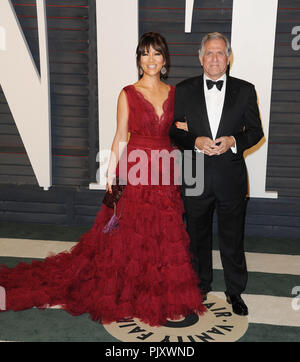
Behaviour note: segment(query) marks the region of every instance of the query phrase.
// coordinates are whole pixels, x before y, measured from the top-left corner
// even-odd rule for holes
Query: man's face
[[[226,54],[226,42],[222,39],[210,39],[205,44],[204,53],[202,57],[200,55],[200,61],[206,75],[213,80],[216,80],[226,73],[227,67],[230,61],[230,57]]]

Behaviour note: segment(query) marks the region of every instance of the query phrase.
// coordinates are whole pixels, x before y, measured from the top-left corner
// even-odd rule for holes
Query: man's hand
[[[233,136],[225,136],[218,138],[215,140],[215,144],[218,145],[215,149],[217,155],[223,154],[223,153],[227,152],[230,148],[235,146],[235,140]]]
[[[216,154],[216,150],[215,150],[217,147],[214,140],[213,140],[208,137],[203,137],[203,136],[201,137],[197,137],[195,143],[195,147],[196,147],[205,154],[211,156]]]
[[[227,150],[235,145],[235,141],[234,137],[230,136],[225,136],[219,138],[215,140],[213,140],[208,137],[197,137],[195,142],[195,146],[205,154],[210,156],[217,155],[227,152]]]

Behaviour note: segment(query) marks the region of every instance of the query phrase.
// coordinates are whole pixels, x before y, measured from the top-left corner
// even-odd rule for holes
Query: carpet
[[[243,297],[249,309],[249,315],[245,317],[234,316],[230,305],[226,303],[223,292],[225,289],[222,266],[220,260],[217,237],[214,241],[213,261],[214,273],[213,290],[209,295],[206,304],[208,311],[205,317],[189,316],[181,320],[168,322],[166,326],[158,328],[151,328],[137,320],[125,320],[104,326],[91,320],[87,314],[75,317],[57,307],[40,310],[36,308],[18,312],[6,311],[0,313],[0,341],[42,342],[116,342],[120,341],[137,342],[214,342],[218,341],[261,342],[300,342],[300,242],[295,239],[274,239],[254,237],[245,238],[245,248],[249,277],[246,291]],[[0,263],[12,267],[21,261],[30,262],[35,259],[43,259],[51,252],[57,253],[72,247],[78,238],[88,228],[80,227],[70,227],[49,225],[12,223],[4,222],[0,224]]]

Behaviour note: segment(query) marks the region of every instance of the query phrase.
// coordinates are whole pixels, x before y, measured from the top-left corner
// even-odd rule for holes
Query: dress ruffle
[[[69,251],[50,256],[42,261],[33,261],[32,264],[20,263],[13,270],[3,265],[0,269],[0,285],[5,287],[7,296],[6,308],[15,311],[36,307],[41,308],[57,305],[74,315],[89,313],[92,319],[105,324],[124,318],[135,317],[150,325],[161,325],[166,323],[167,319],[175,319],[194,313],[201,314],[206,309],[203,305],[196,275],[191,267],[188,240],[181,215],[182,204],[176,195],[178,191],[176,186],[166,194],[165,186],[148,187],[128,185],[117,207],[117,214],[123,208],[119,223],[119,228],[107,234],[103,234],[103,228],[112,215],[112,210],[103,205],[92,228],[80,238],[79,242]]]

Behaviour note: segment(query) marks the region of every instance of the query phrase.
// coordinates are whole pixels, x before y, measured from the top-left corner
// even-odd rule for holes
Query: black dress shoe
[[[232,309],[235,314],[244,316],[248,315],[248,309],[246,305],[242,299],[240,295],[226,295],[226,301],[230,304],[232,305]]]

